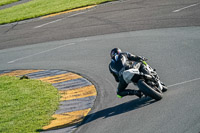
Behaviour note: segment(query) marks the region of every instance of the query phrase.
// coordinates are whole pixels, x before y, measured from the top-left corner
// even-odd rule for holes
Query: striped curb
[[[41,17],[39,18],[42,19],[43,19],[56,16],[59,15],[68,13],[73,12],[84,10],[92,8],[96,6],[97,5],[92,5],[90,6],[82,7],[69,10],[65,11],[63,11],[56,13],[52,13],[52,14]]]
[[[1,70],[0,72],[0,76],[15,76],[19,77],[25,75],[32,79],[35,79],[50,83],[56,88],[57,88],[61,96],[60,100],[60,104],[59,108],[52,117],[55,119],[51,121],[49,125],[44,126],[43,129],[45,133],[50,132],[54,132],[55,128],[57,133],[58,132],[73,132],[76,128],[77,126],[84,118],[90,111],[93,105],[97,95],[97,92],[95,87],[91,82],[79,75],[68,71],[60,70]]]

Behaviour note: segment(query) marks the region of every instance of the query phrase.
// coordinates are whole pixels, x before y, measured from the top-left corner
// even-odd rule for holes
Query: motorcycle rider
[[[140,99],[143,95],[140,90],[134,90],[126,89],[129,83],[125,78],[124,80],[123,72],[126,70],[132,69],[134,61],[140,61],[142,60],[146,61],[147,59],[143,57],[134,55],[127,52],[122,52],[121,49],[117,48],[113,48],[110,53],[111,61],[109,65],[109,69],[112,74],[117,82],[119,83],[118,86],[117,91],[117,95],[120,99],[121,98],[128,95],[137,95]],[[139,73],[138,74],[138,76],[136,73],[132,78],[131,76],[131,80],[137,80],[139,75]],[[140,71],[138,69],[138,72]]]
[[[113,48],[110,53],[111,61],[109,65],[109,69],[112,74],[117,82],[119,82],[117,90],[117,95],[120,99],[121,98],[128,95],[137,95],[140,99],[143,95],[140,90],[134,90],[126,89],[127,85],[132,82],[137,83],[137,82],[141,77],[141,75],[146,76],[143,74],[148,74],[148,71],[145,70],[145,65],[142,63],[138,63],[142,61],[146,61],[148,60],[144,57],[139,56],[126,52],[122,52],[121,49],[117,48]],[[166,86],[163,91],[163,92],[168,90],[167,89]],[[133,72],[134,70],[134,74],[129,74]]]

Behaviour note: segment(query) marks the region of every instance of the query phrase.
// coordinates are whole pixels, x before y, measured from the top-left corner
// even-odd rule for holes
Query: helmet
[[[121,49],[117,48],[115,48],[111,50],[110,55],[110,56],[112,60],[115,56],[120,54],[121,53],[122,53]]]

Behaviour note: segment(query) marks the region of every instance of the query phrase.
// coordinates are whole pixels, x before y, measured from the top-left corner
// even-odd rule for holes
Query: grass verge
[[[3,6],[4,5],[13,3],[18,1],[20,0],[0,0],[0,6]]]
[[[48,14],[55,13],[59,12],[73,9],[86,6],[99,4],[102,3],[110,1],[114,1],[112,0],[34,0],[23,4],[17,5],[6,9],[0,10],[0,24],[2,24],[14,22],[27,19],[33,18],[46,15]]]
[[[52,118],[52,114],[54,113],[58,106],[60,97],[56,88],[49,84],[38,80],[33,80],[29,79],[19,80],[19,78],[15,77],[1,76],[0,79],[0,132],[7,133],[22,133],[35,132],[39,130],[44,126],[48,124]]]

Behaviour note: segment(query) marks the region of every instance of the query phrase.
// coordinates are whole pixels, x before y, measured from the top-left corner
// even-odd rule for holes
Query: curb
[[[74,131],[77,127],[78,124],[83,121],[83,120],[91,110],[94,104],[95,98],[96,100],[97,92],[95,86],[89,81],[83,77],[77,74],[68,71],[60,70],[1,70],[0,72],[0,76],[15,76],[19,77],[25,75],[29,77],[31,79],[35,79],[50,83],[56,88],[57,88],[60,94],[61,95],[59,108],[52,117],[55,119],[50,122],[50,124],[43,127],[43,131],[40,131],[46,133],[51,132],[55,132],[54,129],[57,132],[66,132],[70,133]]]
[[[59,13],[54,13],[40,17],[40,19],[43,19],[56,16],[59,15],[68,13],[73,12],[80,11],[92,8],[98,6],[96,5],[89,5],[91,6],[87,6],[73,9],[65,11],[57,12]]]

